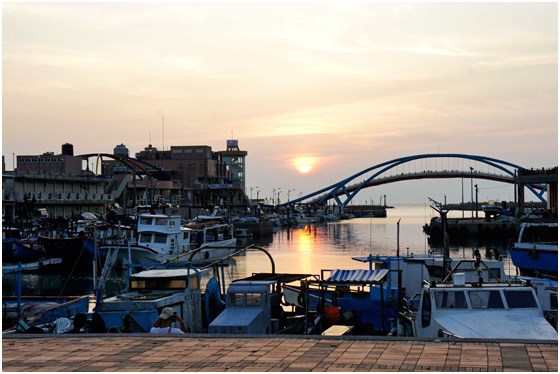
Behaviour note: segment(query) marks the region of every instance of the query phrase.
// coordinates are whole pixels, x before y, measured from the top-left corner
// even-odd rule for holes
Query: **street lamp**
[[[462,218],[464,218],[464,170],[461,174],[461,186],[462,198],[461,202]]]
[[[291,191],[295,191],[295,189],[289,189],[287,192],[288,203],[290,200],[290,193]]]
[[[478,218],[478,209],[479,211],[478,206],[478,184],[473,185],[475,186],[476,205],[475,206],[476,214],[476,218]]]
[[[277,205],[280,205],[280,197],[281,189],[278,189],[278,192]]]
[[[258,186],[254,187],[250,187],[250,198],[252,202],[252,195],[253,189],[256,189],[260,187]]]
[[[471,222],[474,218],[474,213],[473,206],[474,202],[473,193],[473,172],[474,168],[472,167],[470,167],[471,177],[471,213]]]

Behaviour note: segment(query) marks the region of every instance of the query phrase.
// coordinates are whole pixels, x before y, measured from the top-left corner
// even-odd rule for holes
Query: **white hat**
[[[162,311],[158,318],[160,318],[165,320],[172,316],[174,314],[174,310],[170,307],[165,307]]]
[[[62,334],[67,332],[71,330],[72,325],[72,321],[70,319],[66,318],[62,317],[64,318],[58,318],[55,322],[55,332],[58,334]]]

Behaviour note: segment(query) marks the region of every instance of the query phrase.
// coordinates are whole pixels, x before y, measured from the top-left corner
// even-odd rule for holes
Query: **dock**
[[[2,371],[14,372],[48,371],[111,372],[167,371],[182,372],[207,371],[211,372],[242,371],[274,372],[339,371],[349,372],[390,371],[504,371],[527,372],[533,371],[558,372],[558,342],[467,341],[445,340],[414,340],[406,338],[397,338],[358,336],[333,337],[321,336],[265,336],[189,334],[185,335],[123,334],[10,335],[4,334],[2,341]]]

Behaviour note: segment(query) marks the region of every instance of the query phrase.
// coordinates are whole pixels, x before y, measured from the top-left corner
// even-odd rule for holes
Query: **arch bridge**
[[[338,182],[309,194],[291,200],[281,205],[285,206],[304,202],[312,204],[325,204],[329,199],[333,199],[339,206],[345,207],[362,189],[389,183],[393,183],[407,180],[453,178],[475,178],[513,184],[519,183],[518,174],[520,170],[528,170],[522,166],[494,158],[484,156],[450,153],[445,154],[423,154],[403,157],[384,162],[370,167],[348,177]],[[523,184],[543,203],[548,204],[545,195],[548,185],[538,183]]]

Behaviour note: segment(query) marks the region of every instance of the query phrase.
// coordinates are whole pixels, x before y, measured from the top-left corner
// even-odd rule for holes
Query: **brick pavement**
[[[272,372],[341,371],[347,372],[394,371],[513,371],[517,372],[538,371],[558,372],[558,345],[552,343],[476,341],[420,341],[416,340],[372,337],[346,337],[342,338],[322,337],[216,336],[192,334],[186,337],[139,334],[92,335],[29,336],[17,335],[2,335],[2,370],[12,372],[19,371],[30,372],[34,371],[95,372],[103,371],[150,372],[159,371],[188,372],[203,371],[207,372],[244,371]]]

